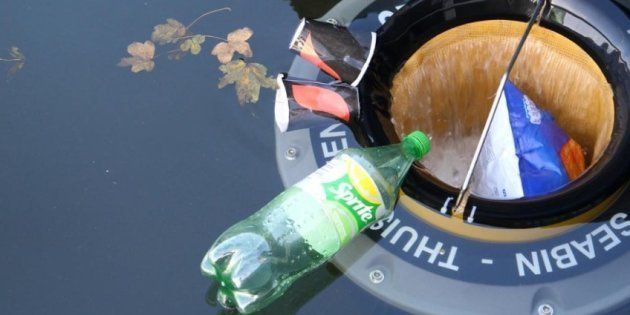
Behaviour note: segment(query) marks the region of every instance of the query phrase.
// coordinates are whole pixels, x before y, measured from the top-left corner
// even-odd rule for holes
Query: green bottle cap
[[[419,131],[415,131],[410,134],[404,137],[402,141],[405,152],[413,156],[417,160],[422,159],[425,155],[429,153],[431,146],[430,140],[423,132]]]

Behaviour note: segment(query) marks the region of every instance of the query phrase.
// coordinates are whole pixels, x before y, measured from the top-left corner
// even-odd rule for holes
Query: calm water
[[[0,314],[214,314],[222,311],[205,298],[210,282],[199,274],[199,263],[207,248],[225,228],[257,209],[283,189],[274,158],[273,111],[273,91],[262,90],[259,104],[239,106],[232,86],[218,91],[218,63],[207,53],[214,43],[208,39],[201,55],[173,62],[160,58],[153,72],[135,74],[116,66],[130,42],[149,39],[153,26],[171,17],[186,23],[208,10],[229,5],[234,11],[215,15],[196,25],[198,31],[222,36],[235,29],[247,25],[256,32],[250,42],[255,54],[253,60],[267,65],[271,75],[288,69],[293,57],[286,47],[299,18],[287,0],[186,1],[58,1],[0,0],[0,56],[7,57],[7,49],[17,45],[28,58],[23,69],[7,82],[4,75],[10,65],[0,62]],[[376,314],[395,311],[365,293],[328,265],[300,283],[286,297],[267,311],[343,314],[360,308]]]
[[[23,69],[9,79],[5,74],[12,63],[0,61],[0,314],[233,314],[215,305],[211,281],[202,277],[198,266],[205,252],[224,229],[249,215],[283,190],[276,161],[273,113],[274,91],[262,89],[259,103],[239,106],[233,85],[219,91],[219,63],[208,53],[217,41],[207,39],[199,56],[187,56],[178,62],[159,57],[153,72],[136,74],[116,66],[131,42],[149,40],[153,27],[172,17],[186,24],[206,11],[228,6],[233,10],[213,15],[194,26],[193,31],[220,36],[247,25],[255,32],[249,42],[255,54],[251,61],[265,64],[271,76],[288,70],[295,56],[286,49],[300,17],[318,17],[341,0],[192,0],[186,1],[0,0],[0,58],[9,58],[9,48],[17,45],[27,58]],[[418,304],[418,309],[458,309],[482,305],[475,296],[509,309],[514,306],[486,292],[485,280],[510,283],[499,287],[527,307],[538,296],[515,272],[515,265],[506,262],[515,252],[548,249],[571,240],[581,240],[603,222],[591,222],[558,237],[512,246],[470,241],[419,221],[410,212],[398,211],[394,227],[411,227],[449,245],[449,256],[457,245],[460,272],[456,274],[415,257],[390,237],[378,239],[384,250],[406,259],[392,267],[390,256],[377,256],[369,265],[400,270],[398,281],[384,282],[379,289]],[[329,264],[298,281],[285,296],[261,313],[266,314],[405,314],[371,295]],[[586,285],[569,287],[561,301],[581,306],[593,296],[608,304],[608,290],[627,287],[627,274],[621,271],[628,258],[627,241],[607,254],[598,246],[598,260],[581,257],[580,267],[530,280],[546,292],[548,287],[561,287],[555,277],[574,278]],[[382,13],[403,4],[404,0],[381,0],[365,9],[352,27],[372,29]],[[606,211],[628,213],[628,193]],[[486,269],[478,257],[497,257],[497,269]],[[362,271],[361,260],[372,259],[360,251],[351,272]],[[525,300],[517,292],[524,288],[533,292]],[[453,287],[452,280],[464,283],[453,292],[442,289]],[[354,4],[370,5],[368,0],[352,0]],[[612,277],[600,277],[607,269]]]

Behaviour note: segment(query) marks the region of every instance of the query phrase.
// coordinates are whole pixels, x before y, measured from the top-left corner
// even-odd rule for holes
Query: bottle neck
[[[401,143],[370,149],[370,156],[372,164],[392,187],[394,191],[398,190],[402,184],[411,166],[415,160],[414,155]]]

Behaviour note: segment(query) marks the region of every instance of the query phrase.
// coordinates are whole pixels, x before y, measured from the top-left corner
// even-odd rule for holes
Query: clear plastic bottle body
[[[317,267],[333,256],[339,248],[322,253],[316,250],[295,230],[308,227],[296,227],[296,223],[289,212],[299,211],[302,216],[310,219],[312,228],[318,228],[322,236],[337,239],[337,233],[327,218],[321,215],[321,210],[317,201],[296,187],[291,187],[277,197],[255,214],[231,227],[220,236],[202,262],[202,272],[220,283],[217,300],[225,307],[236,308],[242,313],[248,313],[262,308],[284,293],[289,286],[303,274]]]
[[[373,220],[375,222],[387,216],[393,209],[400,186],[404,177],[416,157],[404,150],[404,144],[397,144],[378,148],[344,150],[326,166],[284,192],[255,214],[231,227],[219,237],[202,261],[201,267],[204,274],[215,279],[219,283],[218,302],[229,308],[236,308],[243,313],[249,313],[265,306],[284,293],[295,280],[305,273],[317,267],[329,259],[347,243],[348,239],[369,225],[361,226],[352,233],[345,233],[340,227],[348,222],[347,218],[340,220],[337,213],[347,211],[334,208],[340,206],[335,202],[329,203],[314,195],[307,185],[318,185],[321,173],[340,171],[325,168],[340,164],[342,159],[360,166],[361,172],[368,175],[379,196],[381,202],[379,215]]]
[[[343,152],[351,156],[366,169],[376,184],[383,199],[384,205],[387,210],[387,216],[392,211],[397,199],[398,192],[406,175],[415,159],[414,157],[404,150],[403,144],[396,144],[387,146],[364,149],[348,149]]]

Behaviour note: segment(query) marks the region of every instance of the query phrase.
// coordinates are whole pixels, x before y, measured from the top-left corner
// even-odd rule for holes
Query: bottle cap
[[[417,160],[422,159],[425,155],[429,153],[431,146],[430,140],[423,132],[419,131],[415,131],[410,134],[404,137],[402,141],[405,152],[413,156]]]

